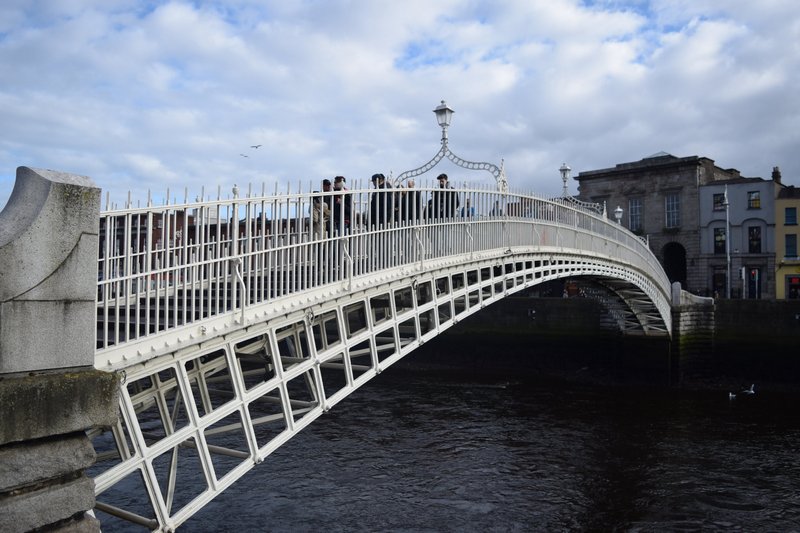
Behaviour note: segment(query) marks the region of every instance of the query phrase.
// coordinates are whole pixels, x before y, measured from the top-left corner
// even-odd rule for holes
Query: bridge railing
[[[288,192],[192,202],[108,210],[101,213],[97,300],[97,368],[103,368],[111,352],[126,349],[126,344],[226,314],[235,315],[247,307],[336,283],[349,283],[357,277],[452,256],[502,250],[508,254],[522,247],[574,249],[615,258],[656,276],[655,283],[669,296],[669,282],[645,243],[615,222],[563,200],[465,186],[447,190],[426,186],[418,188],[372,189],[357,187],[351,190],[323,192]]]

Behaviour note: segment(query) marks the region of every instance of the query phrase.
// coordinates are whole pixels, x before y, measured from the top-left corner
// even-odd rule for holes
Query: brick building
[[[712,290],[708,266],[700,260],[703,253],[701,248],[700,189],[704,185],[741,178],[739,170],[719,168],[710,158],[696,156],[678,157],[661,152],[638,161],[618,164],[612,168],[581,172],[577,177],[580,200],[605,204],[610,215],[620,206],[623,210],[622,224],[635,233],[649,239],[649,245],[661,263],[671,281],[679,281],[684,289],[699,294],[709,294]]]

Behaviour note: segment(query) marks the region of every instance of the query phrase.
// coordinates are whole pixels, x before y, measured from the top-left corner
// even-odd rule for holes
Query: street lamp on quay
[[[730,241],[730,226],[729,205],[727,185],[726,183],[724,190],[723,204],[725,209],[726,217],[725,245],[726,247],[726,295],[727,299],[731,299],[731,264]]]
[[[563,188],[562,197],[566,198],[568,195],[568,188],[567,183],[570,177],[571,169],[566,163],[563,163],[559,170],[561,174],[561,176],[563,183]]]

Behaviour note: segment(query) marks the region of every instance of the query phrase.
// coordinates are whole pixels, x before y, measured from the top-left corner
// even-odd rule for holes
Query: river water
[[[701,392],[652,387],[582,385],[559,382],[469,378],[392,367],[316,421],[178,529],[182,532],[232,531],[395,531],[399,532],[478,531],[800,531],[800,394],[756,389],[755,395],[728,400],[727,392]]]

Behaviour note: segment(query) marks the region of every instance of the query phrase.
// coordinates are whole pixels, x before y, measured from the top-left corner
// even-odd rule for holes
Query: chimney
[[[774,166],[772,172],[772,179],[775,183],[780,184],[781,184],[781,174],[780,170],[778,166]]]

